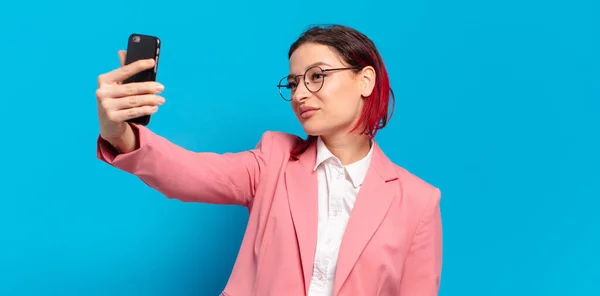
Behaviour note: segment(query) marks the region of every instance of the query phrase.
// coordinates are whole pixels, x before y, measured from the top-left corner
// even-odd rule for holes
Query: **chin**
[[[316,122],[312,122],[309,120],[301,123],[304,131],[307,135],[312,136],[320,136],[327,133],[328,128],[322,124],[320,124]]]
[[[301,122],[302,127],[304,131],[307,135],[313,136],[317,136],[320,134],[320,130],[319,126],[312,123],[308,121],[304,121],[306,122]]]

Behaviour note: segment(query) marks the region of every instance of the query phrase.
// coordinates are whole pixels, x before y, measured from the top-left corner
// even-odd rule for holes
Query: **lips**
[[[313,114],[319,110],[319,108],[312,107],[308,106],[301,106],[299,109],[299,117],[303,119],[307,119],[311,117]]]
[[[299,109],[300,116],[302,116],[304,113],[312,111],[315,111],[319,109],[319,108],[312,107],[308,106],[301,106]],[[312,113],[314,112],[310,112]]]

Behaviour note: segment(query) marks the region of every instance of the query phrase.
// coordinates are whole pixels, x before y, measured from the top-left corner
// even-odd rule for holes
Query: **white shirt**
[[[308,296],[328,296],[332,295],[340,244],[358,193],[371,161],[373,150],[373,144],[366,157],[355,163],[345,166],[331,153],[319,137],[317,143],[317,156],[314,170],[318,170],[318,236],[312,276]]]

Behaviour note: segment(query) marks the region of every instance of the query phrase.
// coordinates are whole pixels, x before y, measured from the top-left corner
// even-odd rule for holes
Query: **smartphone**
[[[155,59],[155,65],[153,69],[145,70],[134,75],[122,82],[125,83],[143,82],[152,81],[156,81],[160,48],[160,40],[158,37],[140,34],[130,34],[128,41],[127,50],[126,54],[125,65],[129,64],[141,59]],[[140,117],[127,120],[127,122],[134,123],[146,126],[150,123],[150,115],[145,115]]]

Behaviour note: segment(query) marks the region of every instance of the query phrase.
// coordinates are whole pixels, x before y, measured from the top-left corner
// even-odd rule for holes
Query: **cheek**
[[[329,114],[344,120],[352,120],[359,115],[363,105],[361,95],[353,91],[352,85],[341,85],[338,87],[329,89],[322,95],[321,99],[326,107]]]

